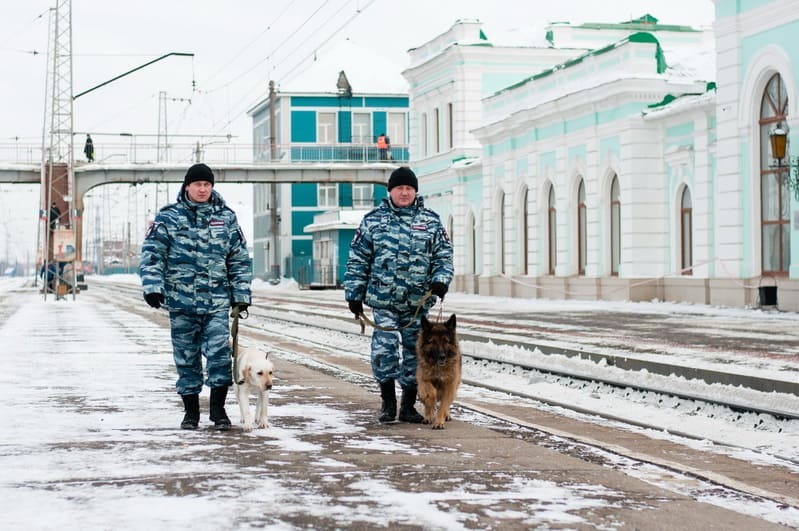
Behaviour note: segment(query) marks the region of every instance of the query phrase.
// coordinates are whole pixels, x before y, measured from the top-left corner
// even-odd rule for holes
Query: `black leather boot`
[[[223,431],[229,430],[231,427],[231,422],[226,413],[224,406],[228,390],[227,386],[223,387],[216,387],[211,389],[210,398],[210,420],[214,422],[215,429]]]
[[[402,388],[401,405],[399,413],[399,420],[403,422],[414,423],[423,423],[424,417],[416,411],[414,406],[417,398],[417,385]]]
[[[396,421],[397,405],[395,389],[395,380],[392,379],[380,384],[380,389],[382,401],[381,409],[379,417],[379,422],[383,423]]]
[[[199,406],[199,394],[191,394],[189,395],[181,395],[184,406],[184,417],[181,423],[181,429],[197,429],[200,415]]]

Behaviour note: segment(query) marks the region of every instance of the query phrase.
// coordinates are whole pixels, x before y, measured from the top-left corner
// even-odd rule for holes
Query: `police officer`
[[[251,303],[252,266],[245,239],[235,214],[214,189],[214,174],[207,165],[200,163],[188,168],[177,202],[161,209],[149,229],[143,244],[139,271],[146,303],[155,308],[165,305],[169,312],[174,361],[178,374],[176,388],[183,401],[185,414],[181,425],[182,429],[197,429],[199,421],[199,395],[204,384],[210,388],[210,418],[216,429],[227,430],[232,426],[224,408],[228,388],[232,383],[228,312],[233,305],[243,312]],[[206,358],[207,377],[203,378],[202,355]]]
[[[418,179],[409,167],[400,167],[393,171],[388,182],[389,197],[364,217],[351,243],[344,281],[345,298],[351,311],[356,317],[362,314],[364,303],[372,308],[375,325],[400,332],[374,329],[371,344],[371,362],[373,374],[380,387],[382,401],[379,422],[391,422],[397,418],[397,405],[394,382],[399,381],[402,393],[398,420],[420,424],[424,418],[414,409],[417,393],[416,370],[416,340],[422,315],[427,316],[429,308],[445,296],[453,276],[453,248],[437,213],[425,207],[422,196],[417,195]],[[417,308],[428,290],[435,295],[424,302],[416,316]]]

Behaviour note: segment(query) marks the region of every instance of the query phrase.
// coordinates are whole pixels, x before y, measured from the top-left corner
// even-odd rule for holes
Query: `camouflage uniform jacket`
[[[451,243],[437,213],[424,207],[423,197],[417,196],[416,201],[408,207],[398,208],[392,205],[388,198],[383,199],[382,204],[365,215],[351,243],[344,281],[345,299],[361,301],[373,308],[405,312],[414,310],[432,282],[439,282],[449,285],[453,276],[453,252]],[[435,304],[437,297],[430,297],[424,306],[428,308]]]
[[[235,214],[216,191],[212,191],[211,197],[207,203],[191,203],[181,189],[178,201],[161,209],[147,233],[142,249],[139,271],[144,293],[160,293],[165,296],[166,306],[170,311],[204,314],[228,310],[233,303],[242,302],[249,304],[251,297],[252,264],[246,246],[246,242]]]

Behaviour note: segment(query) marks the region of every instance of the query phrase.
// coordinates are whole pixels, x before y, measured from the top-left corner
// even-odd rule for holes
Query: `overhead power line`
[[[282,17],[297,1],[293,0],[286,5],[286,6],[277,16],[274,20],[272,20],[260,34],[249,42],[235,53],[230,61],[226,61],[219,69],[206,79],[206,83],[213,79],[222,71],[234,60],[242,54],[259,40],[268,32],[272,30],[275,25]],[[231,80],[227,82],[224,86],[228,85],[243,75],[244,75],[253,69],[249,68],[243,73],[235,77]],[[212,89],[207,92],[212,92],[218,89]]]
[[[223,85],[214,89],[209,90],[208,93],[213,92],[221,88],[226,87],[242,77],[250,73],[265,62],[271,59],[277,51],[281,49],[286,43],[299,34],[303,27],[326,5],[331,1],[329,0],[323,0],[325,1],[298,26],[290,32],[289,37],[281,42],[278,46],[262,59],[257,62],[253,65],[233,78]]]
[[[250,87],[238,100],[233,106],[236,110],[223,122],[219,122],[212,125],[213,131],[221,131],[228,127],[235,119],[249,108],[253,106],[255,102],[252,101],[252,93],[259,89],[265,83],[263,79],[259,79],[256,84]],[[316,51],[335,37],[354,20],[366,11],[376,0],[369,0],[362,8],[358,9],[341,24],[331,32],[318,44],[313,47],[313,51],[299,61],[287,71],[289,74],[293,72],[302,65],[302,62],[313,56]],[[343,10],[346,4],[339,11]],[[330,22],[329,18],[326,23]]]

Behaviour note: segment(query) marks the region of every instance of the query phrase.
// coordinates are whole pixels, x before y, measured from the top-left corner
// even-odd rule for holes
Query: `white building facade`
[[[412,65],[403,73],[410,84],[411,165],[417,172],[426,204],[441,214],[454,238],[456,290],[502,296],[623,300],[667,300],[738,306],[778,304],[780,309],[799,310],[797,243],[792,225],[797,202],[788,184],[790,151],[779,167],[772,155],[768,135],[778,127],[788,132],[789,147],[797,124],[789,115],[788,102],[795,98],[797,49],[793,44],[799,24],[797,1],[751,2],[717,1],[715,29],[662,25],[649,15],[621,24],[550,25],[544,46],[502,48],[485,41],[478,21],[458,21],[450,30],[410,52]]]

